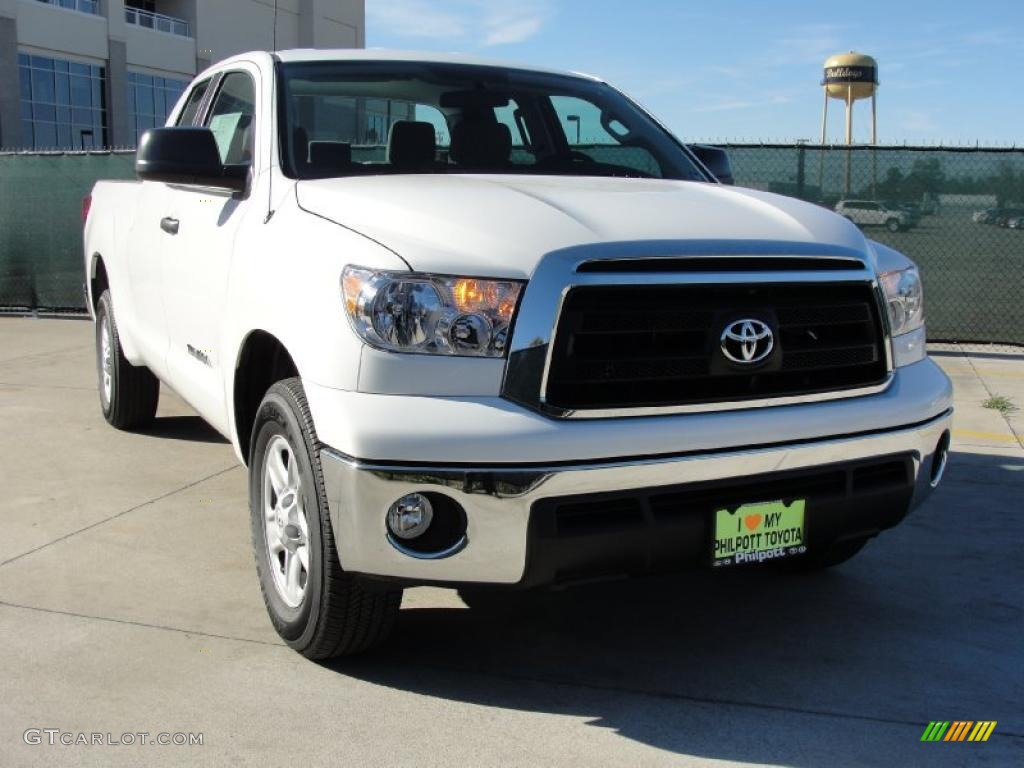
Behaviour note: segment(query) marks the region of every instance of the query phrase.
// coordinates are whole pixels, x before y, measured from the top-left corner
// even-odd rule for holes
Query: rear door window
[[[245,72],[231,72],[224,76],[205,125],[214,133],[223,164],[243,164],[251,162],[253,149],[254,87],[252,78]]]
[[[195,85],[192,89],[188,97],[186,104],[178,118],[176,125],[185,127],[193,125],[204,96],[209,87],[211,80],[207,79]]]

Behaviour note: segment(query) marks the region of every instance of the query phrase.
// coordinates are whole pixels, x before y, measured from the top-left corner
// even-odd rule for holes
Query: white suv
[[[910,217],[906,212],[889,208],[877,201],[855,200],[842,200],[835,206],[835,211],[859,226],[885,226],[889,231],[896,232],[908,228],[910,224]]]

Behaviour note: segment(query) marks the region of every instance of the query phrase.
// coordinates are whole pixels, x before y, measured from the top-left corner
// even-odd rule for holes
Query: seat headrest
[[[309,146],[309,163],[314,168],[327,168],[334,169],[343,168],[351,164],[351,144],[343,142],[321,141],[310,141]]]
[[[307,130],[300,125],[294,128],[292,134],[294,157],[297,166],[304,167],[308,164],[308,146],[309,142]]]
[[[504,165],[509,161],[512,145],[511,133],[509,127],[499,122],[474,119],[466,119],[455,126],[452,132],[450,156],[456,164],[477,167],[496,167]]]
[[[389,133],[387,151],[387,160],[391,165],[402,168],[412,168],[432,165],[436,159],[436,142],[434,125],[428,122],[407,120],[393,122]]]

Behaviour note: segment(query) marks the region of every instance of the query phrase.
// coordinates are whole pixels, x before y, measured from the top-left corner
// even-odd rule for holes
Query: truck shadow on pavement
[[[373,656],[331,663],[337,672],[391,688],[484,707],[586,719],[589,724],[678,755],[788,765],[820,765],[827,753],[835,764],[933,764],[971,760],[965,749],[976,746],[998,761],[1024,753],[1024,729],[1018,696],[1024,688],[1024,597],[1024,560],[1018,550],[1024,538],[1024,460],[1015,457],[955,454],[941,491],[896,529],[871,542],[859,556],[830,572],[796,575],[773,571],[689,574],[492,599],[483,608],[403,608],[393,640]],[[933,719],[999,719],[994,738],[986,745],[929,745],[918,741],[926,724]],[[499,738],[485,729],[463,738]],[[535,755],[543,748],[541,740],[524,754]]]
[[[145,429],[139,430],[140,434],[166,439],[182,440],[194,442],[227,444],[228,440],[200,417],[195,415],[184,415],[180,416],[162,416],[154,419],[151,425]]]

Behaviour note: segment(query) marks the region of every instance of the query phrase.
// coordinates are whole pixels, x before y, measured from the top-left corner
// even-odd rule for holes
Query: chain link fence
[[[921,265],[926,289],[929,338],[946,341],[1024,344],[1024,150],[980,148],[843,147],[794,144],[726,144],[737,185],[794,196],[841,212],[864,229],[866,235],[901,251]],[[132,179],[134,155],[130,152],[91,152],[58,154],[0,154],[0,310],[72,312],[83,310],[80,205],[96,179]]]
[[[904,253],[920,265],[925,286],[928,333],[931,340],[1024,344],[1024,149],[838,146],[802,145],[726,145],[737,184],[800,198],[839,211],[863,228],[865,235]]]

